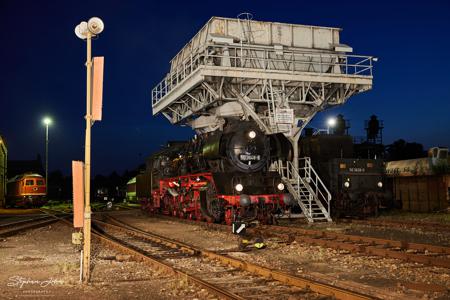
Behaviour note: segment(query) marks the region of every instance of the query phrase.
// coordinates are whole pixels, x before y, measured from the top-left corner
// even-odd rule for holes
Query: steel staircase
[[[299,166],[297,169],[291,161],[284,162],[280,161],[278,163],[278,170],[288,190],[294,197],[297,201],[308,222],[326,221],[331,222],[330,209],[331,195],[326,187],[312,166],[309,156],[299,159]]]

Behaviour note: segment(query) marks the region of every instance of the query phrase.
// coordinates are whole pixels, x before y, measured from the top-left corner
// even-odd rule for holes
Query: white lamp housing
[[[78,38],[83,39],[83,40],[87,38],[88,27],[88,23],[83,21],[78,25],[76,26],[75,30],[75,34],[76,34]]]
[[[93,18],[90,18],[87,24],[89,31],[95,35],[97,35],[101,33],[104,29],[104,24],[102,20],[100,18],[96,17],[91,17]]]

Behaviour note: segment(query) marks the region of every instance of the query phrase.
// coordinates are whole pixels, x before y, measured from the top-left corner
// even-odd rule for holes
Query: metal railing
[[[278,161],[278,171],[282,178],[286,179],[288,184],[287,186],[290,193],[294,195],[297,194],[299,198],[298,203],[308,219],[312,220],[313,215],[312,214],[312,197],[308,188],[306,192],[302,187],[307,186],[303,180],[299,175],[297,168],[288,160],[285,167],[282,161]],[[308,199],[308,206],[305,206],[301,200]],[[291,185],[291,181],[295,181],[295,186]]]
[[[359,76],[372,77],[373,61],[373,56],[348,55],[335,52],[315,52],[302,50],[298,49],[294,50],[283,50],[279,52],[272,47],[240,44],[227,45],[215,44],[207,44],[192,51],[191,55],[176,65],[172,69],[163,80],[154,87],[152,91],[152,106],[156,104],[173,89],[201,66],[213,66],[233,68],[270,70],[294,73],[299,72],[305,73],[326,74],[335,74],[347,76]]]
[[[296,193],[300,199],[299,204],[307,216],[309,218],[314,219],[313,212],[313,202],[319,206],[326,210],[326,212],[322,211],[323,215],[327,218],[330,218],[330,214],[331,194],[326,187],[312,166],[309,157],[299,159],[300,168],[296,168],[291,161],[287,161],[285,166],[281,160],[277,165],[279,174],[289,182],[293,182],[296,187],[292,187],[291,193]],[[303,200],[308,200],[308,204],[306,207],[302,201]],[[306,191],[302,188],[306,188]]]
[[[316,196],[317,194],[318,200],[326,203],[328,214],[330,211],[330,203],[332,198],[331,194],[328,189],[312,166],[310,157],[299,158],[299,173],[300,177],[305,178],[305,179],[313,191]]]

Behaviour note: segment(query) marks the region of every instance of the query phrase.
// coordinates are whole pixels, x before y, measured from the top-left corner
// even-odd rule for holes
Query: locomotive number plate
[[[251,161],[260,160],[260,155],[255,155],[241,154],[240,156],[240,160],[243,161]]]
[[[365,168],[349,168],[349,171],[352,172],[359,173],[363,173],[365,172]]]

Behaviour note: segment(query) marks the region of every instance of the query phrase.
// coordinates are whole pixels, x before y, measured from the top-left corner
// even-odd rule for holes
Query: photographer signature
[[[62,285],[64,282],[61,280],[50,278],[46,280],[34,280],[20,276],[13,276],[9,278],[9,283],[8,281],[7,286],[12,287],[17,287],[22,288],[26,285],[36,285],[42,287],[52,286],[57,285]]]

